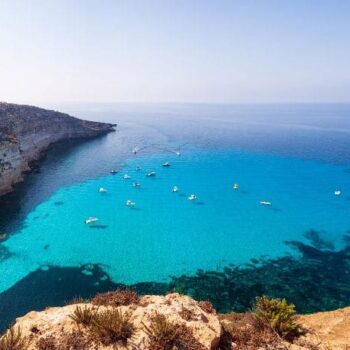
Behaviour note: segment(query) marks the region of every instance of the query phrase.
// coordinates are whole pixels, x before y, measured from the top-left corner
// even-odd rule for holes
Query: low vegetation
[[[82,325],[86,326],[91,325],[93,319],[94,319],[96,314],[96,310],[92,309],[92,308],[87,306],[81,307],[82,306],[77,306],[74,311],[70,316],[70,318],[74,320],[78,325]]]
[[[111,306],[116,307],[123,306],[127,306],[133,304],[139,304],[140,299],[137,294],[133,291],[128,289],[120,290],[122,289],[117,289],[116,291],[104,293],[97,294],[92,300],[92,304],[96,305]]]
[[[215,309],[210,301],[201,301],[198,303],[200,307],[204,312],[209,313],[214,313],[215,311]]]
[[[49,335],[41,338],[37,341],[36,346],[37,350],[88,350],[91,343],[90,339],[81,331],[73,331],[69,332],[63,332],[58,336]]]
[[[276,299],[270,298],[266,296],[256,297],[256,304],[254,310],[254,314],[257,320],[263,324],[264,326],[268,327],[282,337],[288,337],[298,332],[300,327],[296,321],[296,313],[294,304],[290,304],[284,299]]]
[[[0,337],[0,350],[26,350],[27,348],[27,343],[28,345],[27,339],[23,336],[20,328],[10,327],[5,333],[5,334]]]
[[[171,350],[175,349],[184,350],[201,350],[205,349],[193,336],[192,330],[184,325],[181,325],[168,321],[164,315],[156,313],[153,317],[149,326],[144,325],[145,331],[149,338],[148,343],[148,350]]]
[[[112,309],[98,312],[94,315],[90,326],[89,327],[89,331],[94,339],[100,342],[105,345],[114,344],[120,342],[125,345],[132,336],[134,332],[134,327],[130,319],[130,317],[127,313],[123,313],[118,309]]]

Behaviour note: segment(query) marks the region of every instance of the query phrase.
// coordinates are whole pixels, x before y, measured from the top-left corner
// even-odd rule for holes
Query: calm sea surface
[[[8,321],[28,310],[64,302],[79,294],[94,293],[120,284],[137,285],[139,290],[151,291],[150,286],[168,284],[172,276],[193,276],[198,269],[221,272],[231,264],[242,265],[262,256],[277,260],[287,256],[298,258],[302,254],[284,243],[290,241],[306,244],[312,240],[312,247],[324,253],[344,251],[350,224],[350,105],[273,105],[241,106],[219,105],[92,105],[86,107],[66,106],[63,110],[82,118],[118,123],[117,132],[84,143],[59,145],[43,161],[40,173],[28,176],[25,183],[19,186],[16,193],[3,199],[0,204],[0,231],[7,232],[7,239],[0,244],[0,311]],[[86,225],[83,220],[91,216],[100,218],[96,224]],[[136,202],[134,209],[125,205],[127,199]],[[192,193],[198,197],[196,201],[187,200]],[[261,206],[262,200],[271,202],[272,206]],[[145,176],[151,171],[157,172],[155,177]],[[163,162],[171,162],[171,167],[162,167]],[[173,186],[178,186],[180,192],[172,193]],[[99,193],[99,187],[104,187],[108,193]],[[348,280],[340,281],[346,290]],[[120,171],[115,175],[109,174],[112,169]],[[341,190],[341,196],[333,195],[336,190]],[[134,181],[140,183],[140,187],[131,186]],[[239,184],[238,190],[233,189],[234,182]],[[130,175],[131,179],[123,179],[124,174]],[[138,151],[135,156],[132,151],[136,146]],[[10,303],[16,298],[16,307]],[[319,301],[320,309],[324,303]]]

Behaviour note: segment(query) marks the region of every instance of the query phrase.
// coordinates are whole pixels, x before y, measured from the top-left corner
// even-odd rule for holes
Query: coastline
[[[46,155],[49,150],[59,143],[66,142],[72,140],[85,140],[93,138],[115,131],[116,124],[101,123],[82,120],[63,113],[31,106],[0,103],[0,196],[4,195],[14,190],[13,186],[17,183],[24,181],[25,175],[30,172],[38,170],[39,163]]]

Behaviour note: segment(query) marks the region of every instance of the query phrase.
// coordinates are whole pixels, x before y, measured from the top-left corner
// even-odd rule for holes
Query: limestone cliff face
[[[14,184],[23,180],[23,174],[30,169],[30,163],[38,159],[52,144],[66,140],[77,139],[91,138],[114,130],[114,125],[110,124],[95,122],[81,120],[62,113],[30,106],[2,103],[0,101],[0,196],[11,191]]]

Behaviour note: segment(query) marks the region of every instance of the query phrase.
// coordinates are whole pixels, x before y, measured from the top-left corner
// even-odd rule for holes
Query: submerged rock
[[[23,181],[23,174],[35,168],[35,163],[44,153],[50,146],[58,142],[76,139],[83,139],[92,138],[113,131],[115,125],[111,124],[81,120],[59,112],[31,106],[2,103],[0,101],[0,196],[13,190],[13,184]]]

